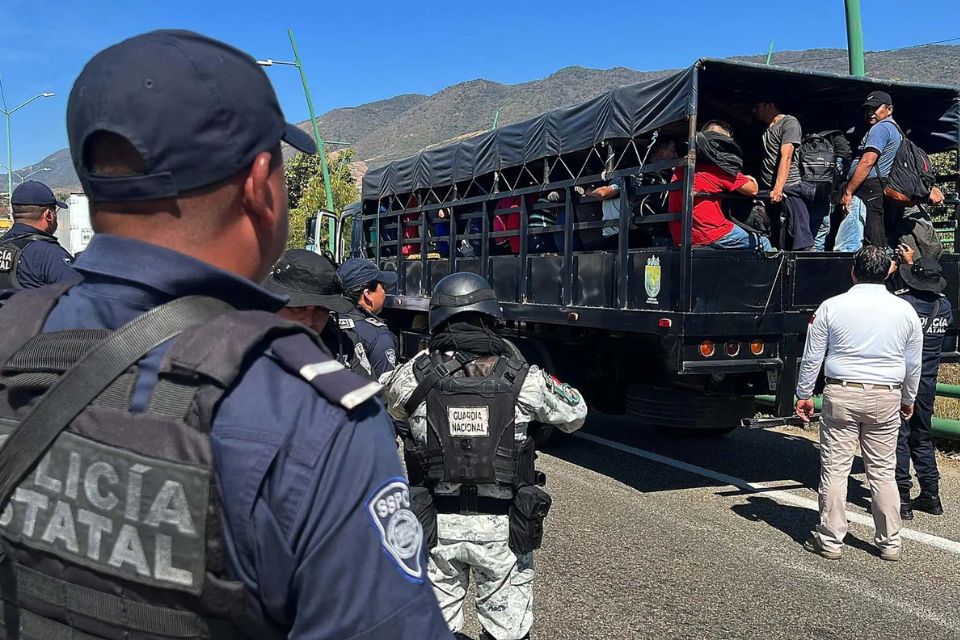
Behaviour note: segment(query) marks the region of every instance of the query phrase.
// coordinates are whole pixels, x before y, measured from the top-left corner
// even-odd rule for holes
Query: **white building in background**
[[[91,227],[88,200],[84,193],[71,193],[67,201],[68,209],[58,212],[58,227],[55,234],[60,244],[70,253],[74,255],[84,250],[89,243],[94,233]]]

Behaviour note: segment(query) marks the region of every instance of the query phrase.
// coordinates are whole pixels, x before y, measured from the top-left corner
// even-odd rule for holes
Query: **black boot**
[[[922,487],[919,495],[912,502],[913,509],[934,515],[943,515],[943,509],[939,493],[938,483],[927,487]]]
[[[900,492],[900,513],[902,521],[908,521],[913,520],[914,516],[911,502],[909,489],[905,491],[901,489]]]

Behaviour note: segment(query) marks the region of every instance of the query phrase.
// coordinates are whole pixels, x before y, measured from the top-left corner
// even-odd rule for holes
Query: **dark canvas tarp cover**
[[[773,66],[715,60],[701,60],[695,65],[660,78],[618,88],[581,104],[553,110],[532,119],[509,125],[445,146],[431,149],[368,171],[363,181],[363,198],[370,199],[411,192],[421,188],[446,186],[547,157],[588,149],[607,141],[633,138],[698,112],[701,120],[716,118],[749,122],[750,106],[761,97],[775,94],[784,109],[801,117],[806,130],[847,129],[861,120],[861,103],[871,89],[887,89],[893,96],[896,118],[916,143],[930,152],[956,148],[960,137],[960,105],[956,88],[901,83],[784,69]]]

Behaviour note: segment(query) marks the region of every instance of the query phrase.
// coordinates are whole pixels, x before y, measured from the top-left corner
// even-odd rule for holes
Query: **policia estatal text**
[[[285,122],[270,82],[253,58],[229,46],[188,31],[157,31],[124,41],[96,55],[81,72],[68,101],[67,126],[73,163],[91,203],[92,242],[74,264],[84,280],[20,291],[0,309],[0,498],[4,556],[0,565],[0,639],[157,640],[178,638],[445,639],[450,637],[428,584],[420,525],[412,513],[390,422],[375,399],[380,385],[348,372],[319,346],[314,332],[275,315],[289,300],[257,286],[284,251],[289,221],[280,142],[314,153],[312,138]]]

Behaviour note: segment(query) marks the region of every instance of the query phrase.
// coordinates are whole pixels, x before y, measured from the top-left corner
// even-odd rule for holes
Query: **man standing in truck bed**
[[[774,100],[768,98],[753,105],[753,115],[767,126],[762,137],[764,151],[761,178],[764,186],[770,189],[769,198],[771,203],[782,209],[782,216],[791,250],[804,251],[814,246],[814,239],[810,226],[810,215],[806,201],[812,201],[815,195],[815,187],[802,183],[799,164],[799,153],[802,136],[801,126],[796,117],[781,113]]]

